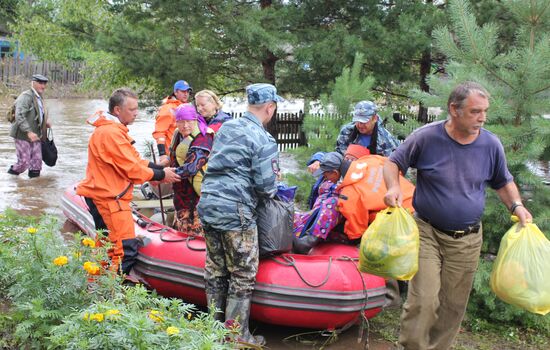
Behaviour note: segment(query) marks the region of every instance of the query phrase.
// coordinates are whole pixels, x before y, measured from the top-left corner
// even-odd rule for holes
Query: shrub
[[[59,224],[57,218],[46,216],[41,218],[21,217],[12,212],[0,213],[0,296],[4,312],[0,313],[0,348],[118,349],[220,349],[229,348],[230,344],[223,343],[228,331],[208,314],[197,312],[194,307],[176,299],[161,298],[149,293],[141,286],[131,288],[122,286],[122,278],[111,271],[103,269],[102,262],[107,260],[106,250],[108,246],[97,248],[93,240],[76,234],[72,240],[64,241],[58,232]]]
[[[63,323],[52,330],[50,340],[55,348],[66,349],[168,349],[232,349],[231,345],[223,343],[223,339],[228,335],[229,331],[220,323],[214,320],[212,314],[198,313],[193,305],[185,304],[180,300],[174,299],[159,298],[151,294],[141,285],[133,287],[127,287],[115,295],[111,300],[94,303],[87,308],[74,313],[64,319]]]

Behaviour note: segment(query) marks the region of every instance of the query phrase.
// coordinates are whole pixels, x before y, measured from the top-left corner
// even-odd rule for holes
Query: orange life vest
[[[338,209],[346,219],[344,230],[349,239],[355,239],[360,238],[368,227],[369,223],[373,221],[377,212],[387,207],[383,200],[387,190],[383,177],[383,166],[387,158],[379,155],[367,155],[356,160],[351,163],[342,183],[338,187],[339,194]],[[412,199],[415,188],[412,183],[400,175],[400,183],[403,194],[403,202],[402,206],[413,211],[412,203]]]

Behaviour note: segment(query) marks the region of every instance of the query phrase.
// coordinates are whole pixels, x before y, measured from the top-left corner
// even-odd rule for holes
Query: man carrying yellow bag
[[[473,82],[465,82],[454,88],[449,97],[447,105],[448,120],[431,123],[413,132],[389,158],[384,167],[384,177],[388,190],[384,202],[389,206],[398,206],[403,200],[398,178],[399,171],[406,173],[409,167],[417,168],[417,184],[413,199],[416,220],[420,235],[419,266],[417,273],[410,282],[407,299],[401,319],[399,346],[407,350],[426,349],[446,350],[450,348],[463,318],[478,263],[482,241],[482,229],[480,220],[485,206],[485,191],[487,184],[495,190],[504,204],[519,217],[522,226],[531,221],[532,216],[523,205],[517,188],[507,167],[503,146],[497,137],[482,126],[486,121],[489,104],[489,93],[480,85]]]

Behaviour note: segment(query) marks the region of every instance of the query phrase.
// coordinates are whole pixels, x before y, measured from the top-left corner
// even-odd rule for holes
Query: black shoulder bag
[[[52,167],[55,166],[58,156],[57,148],[54,142],[53,136],[53,132],[51,128],[47,128],[47,136],[45,140],[41,141],[42,157],[43,162],[48,166]]]

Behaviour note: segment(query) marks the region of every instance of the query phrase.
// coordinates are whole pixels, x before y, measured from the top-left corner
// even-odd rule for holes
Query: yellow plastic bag
[[[416,273],[418,269],[419,239],[419,233],[418,228],[414,219],[406,209],[399,207],[390,207],[379,212],[374,220],[362,236],[360,247],[359,264],[359,270],[362,272],[370,273],[378,276],[400,280],[410,280]]]
[[[550,242],[535,224],[530,223],[518,230],[518,224],[513,225],[502,238],[497,257],[494,263],[490,281],[491,289],[500,299],[508,303],[538,314],[544,315],[550,312]]]

